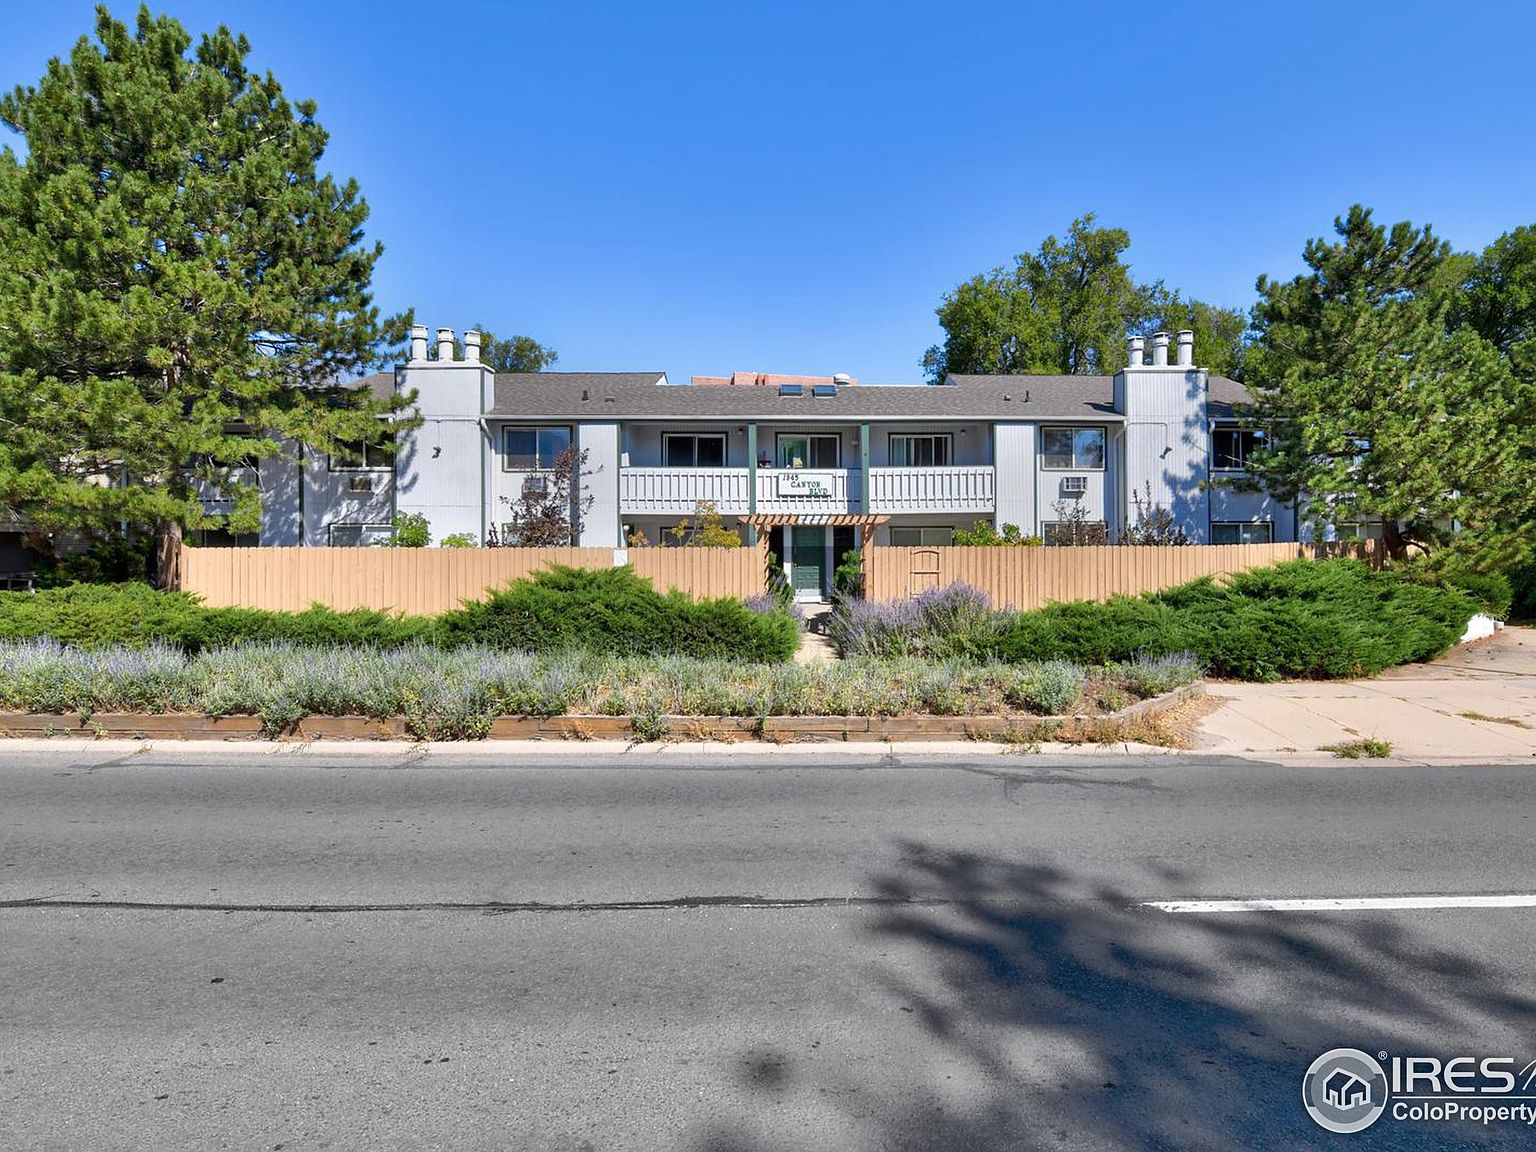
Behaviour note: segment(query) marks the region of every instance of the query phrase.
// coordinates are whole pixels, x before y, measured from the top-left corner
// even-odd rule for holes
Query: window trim
[[[839,433],[817,432],[776,432],[775,437],[775,447],[774,458],[776,462],[782,458],[780,448],[785,439],[805,439],[807,443],[807,457],[811,456],[811,441],[818,439],[834,440],[837,447],[837,462],[832,465],[816,465],[808,462],[802,466],[802,470],[842,469],[842,458],[843,436]],[[793,464],[775,464],[782,469],[793,469]]]
[[[1054,472],[1107,472],[1109,436],[1106,425],[1088,424],[1041,424],[1039,428],[1039,451],[1038,458],[1040,470]],[[1070,431],[1073,435],[1073,462],[1068,465],[1048,463],[1045,448],[1045,437],[1047,432]],[[1096,466],[1077,463],[1077,434],[1086,431],[1097,431],[1101,439],[1101,463]]]
[[[1234,545],[1275,543],[1273,519],[1248,521],[1212,521],[1210,525],[1210,541],[1213,546],[1229,546]],[[1215,537],[1217,528],[1237,528],[1238,539],[1225,544],[1218,545]],[[1268,530],[1268,538],[1264,540],[1246,540],[1242,538],[1245,530],[1263,527]]]
[[[538,435],[541,431],[552,430],[564,431],[567,436],[567,447],[573,447],[577,444],[574,429],[571,425],[551,424],[547,425],[529,424],[501,424],[500,429],[499,453],[501,464],[501,471],[511,473],[532,473],[553,471],[554,461],[545,462],[539,459],[538,444]],[[534,463],[533,467],[513,466],[511,462],[511,455],[507,450],[507,434],[515,431],[530,431],[534,433]]]
[[[902,468],[937,468],[954,466],[954,435],[949,432],[892,432],[888,434],[887,455],[887,466]],[[894,446],[898,440],[908,441],[923,440],[942,441],[945,445],[946,463],[926,465],[908,463],[903,465],[893,463],[895,455]],[[908,453],[909,459],[911,455],[909,447]]]
[[[393,540],[393,525],[386,522],[333,521],[327,524],[327,547],[365,547],[376,546],[377,541],[371,542],[364,539],[363,533],[367,528],[382,529],[385,534],[384,541]],[[355,545],[336,544],[334,538],[336,528],[355,528],[359,530],[358,540]]]
[[[727,467],[729,443],[728,433],[721,431],[707,431],[703,432],[663,432],[661,437],[662,443],[661,461],[664,468],[722,468]],[[674,464],[668,463],[668,442],[674,439],[686,439],[695,441],[694,454],[695,463],[691,465]],[[721,463],[717,465],[698,465],[698,441],[703,439],[719,440],[721,447]]]

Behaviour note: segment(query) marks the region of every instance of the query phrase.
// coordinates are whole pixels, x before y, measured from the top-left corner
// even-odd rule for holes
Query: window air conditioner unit
[[[1084,495],[1087,491],[1087,476],[1068,476],[1061,479],[1061,493],[1068,495]]]
[[[371,493],[373,490],[373,477],[365,475],[350,477],[349,491],[353,493]]]

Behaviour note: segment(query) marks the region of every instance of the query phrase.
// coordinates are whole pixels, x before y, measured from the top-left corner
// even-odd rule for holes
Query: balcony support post
[[[858,511],[861,515],[868,515],[870,510],[870,425],[866,422],[859,425],[860,483]]]
[[[756,422],[749,422],[746,426],[746,445],[748,465],[748,515],[755,515],[757,511],[757,490],[758,430]],[[750,520],[747,526],[748,546],[756,546],[758,538],[758,529]]]

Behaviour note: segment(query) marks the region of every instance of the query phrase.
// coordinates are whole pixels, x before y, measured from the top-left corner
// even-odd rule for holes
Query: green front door
[[[795,526],[790,529],[792,535],[791,554],[791,582],[798,599],[821,599],[824,593],[824,569],[826,558],[826,528]]]

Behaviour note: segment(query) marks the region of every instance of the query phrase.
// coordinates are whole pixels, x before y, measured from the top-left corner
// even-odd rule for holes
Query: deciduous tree
[[[943,344],[931,347],[921,361],[926,374],[936,382],[951,373],[1091,374],[1115,372],[1126,363],[1125,334],[1189,328],[1196,332],[1197,364],[1228,375],[1238,371],[1245,319],[1244,314],[1188,299],[1158,283],[1136,284],[1122,257],[1131,242],[1125,230],[1098,227],[1092,214],[1073,221],[1064,240],[1049,235],[1036,251],[1016,256],[1012,267],[1000,267],[970,279],[945,296],[936,312],[947,335]]]

